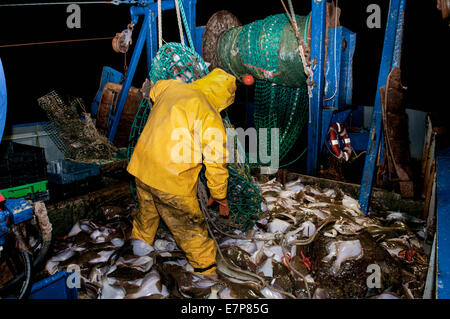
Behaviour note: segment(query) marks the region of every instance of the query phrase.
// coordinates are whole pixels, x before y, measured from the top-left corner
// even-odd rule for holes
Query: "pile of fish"
[[[49,275],[73,265],[78,265],[81,275],[80,298],[207,298],[211,299],[284,298],[420,298],[423,290],[427,268],[427,258],[424,254],[421,242],[416,234],[423,226],[423,221],[399,212],[381,212],[367,216],[361,213],[357,201],[338,190],[306,186],[299,179],[282,185],[274,179],[258,185],[263,199],[260,218],[252,229],[244,233],[238,230],[227,234],[218,231],[221,217],[215,216],[210,222],[218,224],[211,228],[220,249],[217,258],[218,276],[205,276],[194,274],[193,269],[168,230],[160,227],[153,245],[134,239],[130,239],[131,227],[130,217],[120,207],[103,207],[106,219],[102,222],[86,220],[77,222],[67,236],[56,241],[54,251],[45,268]]]

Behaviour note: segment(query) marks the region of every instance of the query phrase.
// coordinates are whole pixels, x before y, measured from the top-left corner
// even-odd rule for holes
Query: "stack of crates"
[[[33,200],[48,200],[48,192],[46,188],[47,180],[47,164],[44,149],[39,147],[12,142],[5,142],[0,145],[0,193],[6,198],[17,198],[24,197]]]
[[[100,168],[99,164],[84,163],[67,160],[58,160],[49,162],[48,169],[48,176],[50,195],[52,201],[67,199],[75,196],[82,195],[94,190],[101,188],[102,182]]]

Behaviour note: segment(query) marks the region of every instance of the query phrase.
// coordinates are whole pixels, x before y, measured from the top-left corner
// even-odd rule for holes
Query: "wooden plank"
[[[430,116],[428,114],[427,119],[427,128],[425,140],[424,144],[424,148],[423,152],[421,169],[421,173],[422,179],[425,175],[425,173],[429,156],[429,148],[431,144],[432,136],[432,125]]]
[[[435,185],[436,173],[436,161],[435,159],[432,163],[431,168],[430,178],[428,178],[425,191],[425,202],[424,211],[423,215],[424,219],[427,219],[429,213],[430,207],[430,202],[432,198],[433,189],[434,183]]]
[[[423,197],[426,197],[427,185],[428,187],[430,176],[432,173],[433,164],[435,164],[435,152],[436,138],[436,134],[433,133],[431,143],[429,149],[429,154],[427,158],[427,164],[426,162],[424,181]]]
[[[436,194],[436,176],[435,176],[432,188],[431,197],[428,207],[426,228],[425,235],[425,239],[431,238],[435,234],[436,228],[436,199],[437,201]]]
[[[66,235],[77,221],[84,218],[91,218],[95,219],[99,217],[101,213],[101,207],[107,205],[111,205],[122,202],[127,200],[132,201],[130,186],[129,182],[123,182],[82,196],[56,203],[47,207],[49,218],[53,228],[53,236],[57,237]]]
[[[400,194],[373,187],[373,191],[370,204],[373,205],[373,208],[384,210],[408,212],[410,214],[420,218],[423,214],[424,205],[424,201],[420,200],[420,201],[409,199],[402,199]],[[321,188],[339,189],[356,199],[360,191],[360,185],[321,178],[290,172],[285,173],[285,183],[300,178],[305,185],[315,185]]]

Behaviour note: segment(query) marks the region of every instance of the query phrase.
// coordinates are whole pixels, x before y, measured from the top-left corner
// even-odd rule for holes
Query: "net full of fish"
[[[193,269],[168,230],[159,229],[153,246],[135,239],[130,239],[131,226],[130,219],[114,217],[102,223],[89,220],[79,220],[66,237],[55,245],[56,249],[46,263],[46,270],[50,275],[72,264],[79,265],[81,272],[80,298],[117,299],[152,298],[208,298],[212,299],[287,298],[414,298],[420,297],[427,268],[427,259],[424,255],[421,243],[414,232],[405,224],[407,215],[399,212],[391,212],[383,218],[373,214],[369,217],[361,213],[357,201],[339,190],[318,188],[304,185],[300,179],[282,185],[274,179],[258,185],[263,200],[259,219],[253,228],[244,233],[238,230],[226,235],[211,228],[225,260],[218,255],[218,277],[195,275]],[[389,272],[380,289],[370,289],[366,287],[367,265],[377,261],[383,270]],[[405,259],[405,252],[414,251],[413,258]]]

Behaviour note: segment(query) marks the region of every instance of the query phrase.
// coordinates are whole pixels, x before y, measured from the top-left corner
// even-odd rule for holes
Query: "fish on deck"
[[[320,188],[302,184],[300,179],[289,182],[284,185],[274,179],[258,185],[262,198],[261,213],[253,228],[245,233],[236,231],[227,235],[212,228],[223,256],[217,256],[218,276],[212,278],[194,274],[193,269],[169,232],[160,228],[153,245],[128,237],[130,224],[123,221],[125,209],[104,207],[105,221],[79,220],[68,234],[55,245],[56,249],[47,261],[46,270],[50,274],[76,263],[82,268],[82,286],[79,298],[207,298],[211,299],[258,298],[372,298],[385,299],[418,297],[420,293],[420,283],[426,270],[426,258],[407,260],[399,253],[413,250],[419,255],[423,255],[423,248],[414,231],[406,225],[410,222],[420,226],[420,220],[410,218],[399,212],[382,213],[379,218],[374,212],[370,217],[362,214],[357,201],[339,190]],[[355,284],[369,275],[364,267],[374,260],[396,266],[409,276],[390,276],[392,285],[388,291],[383,287],[374,292]],[[346,287],[356,287],[352,293],[342,293]],[[337,282],[335,289],[326,282]],[[354,276],[346,276],[351,269],[355,272]],[[191,308],[185,311],[204,311]]]

